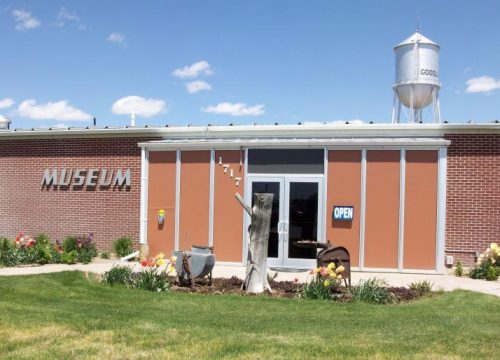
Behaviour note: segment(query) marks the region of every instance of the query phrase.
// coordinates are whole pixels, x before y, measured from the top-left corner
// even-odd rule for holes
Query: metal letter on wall
[[[58,184],[57,173],[57,169],[53,169],[52,174],[51,174],[49,169],[46,169],[43,176],[42,182],[42,186],[49,186],[52,184],[53,186],[57,186]]]
[[[98,175],[98,169],[89,169],[87,173],[86,184],[86,186],[93,187],[95,187]]]
[[[107,177],[107,173],[108,173],[107,169],[102,169],[101,172],[99,180],[99,186],[103,187],[107,187],[111,185],[112,180],[114,171],[112,169],[108,178]]]
[[[105,168],[101,169],[92,168],[90,169],[82,169],[70,170],[63,168],[58,171],[58,169],[45,169],[42,178],[42,187],[59,186],[69,188],[70,186],[77,187],[95,187],[98,185],[103,188],[114,186],[123,187],[121,186],[131,187],[131,172],[130,168],[126,169],[109,170]]]
[[[115,182],[114,180],[114,185],[121,186],[123,186],[125,182],[125,186],[130,187],[131,183],[130,169],[128,169],[126,170],[124,175],[123,176],[122,169],[118,169],[116,173]]]
[[[84,169],[78,169],[75,171],[75,175],[74,177],[75,179],[74,186],[83,186],[85,179],[85,174],[86,170]]]

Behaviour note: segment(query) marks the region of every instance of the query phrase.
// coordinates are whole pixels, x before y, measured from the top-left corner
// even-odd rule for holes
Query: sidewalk
[[[500,297],[500,281],[492,282],[481,280],[475,280],[464,277],[461,278],[448,275],[408,274],[381,272],[354,272],[352,275],[352,285],[356,284],[361,280],[375,277],[383,279],[391,286],[407,286],[413,282],[417,281],[428,280],[434,284],[434,290],[452,291],[456,289],[468,290],[493,295]],[[50,273],[66,271],[78,271],[102,274],[116,264],[134,266],[140,270],[140,265],[135,262],[122,262],[118,260],[113,260],[95,259],[93,263],[89,264],[77,264],[73,265],[57,264],[51,264],[39,266],[0,268],[0,276],[28,275]],[[233,276],[244,278],[245,274],[245,267],[239,266],[216,265],[213,271],[213,277],[223,277],[227,278]],[[292,272],[283,272],[279,271],[276,281],[292,281],[296,278],[301,282],[306,281],[309,275],[308,271]],[[272,270],[269,270],[270,273],[276,273]]]

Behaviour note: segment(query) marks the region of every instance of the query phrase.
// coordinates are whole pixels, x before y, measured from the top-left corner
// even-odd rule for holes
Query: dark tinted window
[[[248,173],[274,174],[323,174],[324,170],[324,149],[248,149]]]

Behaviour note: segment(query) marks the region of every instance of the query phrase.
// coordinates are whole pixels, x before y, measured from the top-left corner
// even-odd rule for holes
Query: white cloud
[[[196,93],[202,91],[207,91],[212,89],[211,85],[204,81],[197,80],[197,81],[190,82],[185,84],[186,88],[189,93]]]
[[[127,46],[126,39],[124,35],[118,32],[113,32],[108,36],[107,40],[110,42],[115,43],[121,46],[125,47]]]
[[[156,115],[160,113],[166,112],[166,105],[165,101],[157,99],[140,97],[141,96],[128,96],[119,99],[113,104],[111,109],[114,114],[125,114],[129,115],[134,114],[141,117],[151,117]]]
[[[76,13],[77,12],[71,12],[67,9],[65,7],[61,7],[56,20],[56,25],[60,27],[64,27],[67,23],[71,22],[75,24],[80,30],[84,30],[88,27],[86,25],[82,23],[79,17]]]
[[[67,100],[63,100],[54,102],[49,102],[37,105],[35,99],[30,99],[22,102],[18,108],[18,114],[22,117],[38,120],[48,120],[71,121],[81,121],[90,120],[91,116],[79,109],[75,108],[69,104]]]
[[[467,86],[466,93],[477,93],[481,92],[485,93],[489,93],[495,90],[500,89],[500,80],[497,80],[492,77],[486,76],[480,76],[482,77],[472,78],[467,81]]]
[[[3,109],[11,107],[14,103],[14,100],[11,98],[7,98],[0,100],[0,109]]]
[[[172,74],[174,76],[180,78],[194,78],[200,75],[211,75],[213,72],[208,62],[203,60],[189,66],[185,66],[181,68],[175,69]]]
[[[263,115],[265,112],[263,104],[253,105],[255,106],[249,106],[244,103],[234,103],[224,102],[218,104],[214,106],[209,106],[205,108],[202,108],[202,111],[209,113],[228,115],[235,116],[256,116]]]
[[[24,10],[18,9],[16,9],[11,12],[11,14],[14,18],[16,22],[17,23],[15,28],[19,31],[23,31],[36,28],[40,26],[42,22],[35,17],[31,15],[31,13]]]

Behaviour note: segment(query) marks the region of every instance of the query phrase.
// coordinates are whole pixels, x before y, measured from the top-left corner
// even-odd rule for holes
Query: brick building
[[[310,267],[314,255],[295,246],[296,241],[305,239],[330,242],[348,247],[355,268],[362,270],[442,272],[448,255],[469,266],[474,262],[476,252],[483,251],[489,243],[500,239],[500,124],[345,124],[341,125],[283,125],[235,126],[0,130],[0,236],[14,237],[21,231],[33,234],[45,232],[55,241],[71,234],[93,233],[99,248],[109,250],[114,239],[124,235],[132,236],[138,248],[140,243],[148,244],[152,252],[189,248],[192,244],[213,245],[219,262],[243,265],[246,252],[248,219],[234,198],[234,193],[239,192],[250,202],[254,192],[271,192],[275,194],[269,248],[269,266],[299,268]],[[162,225],[157,219],[162,211],[165,215]]]

